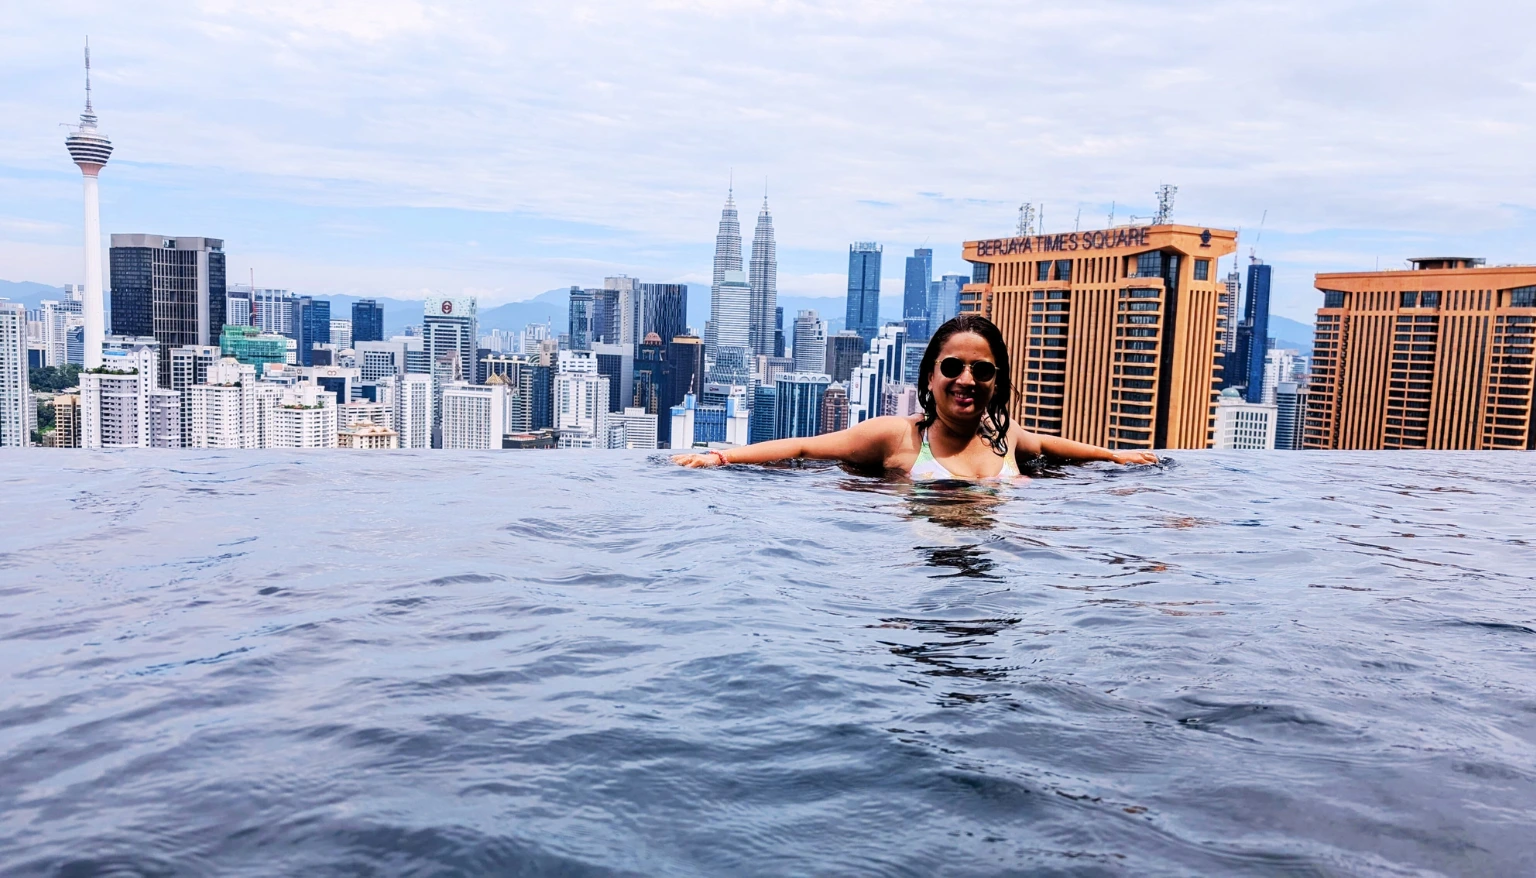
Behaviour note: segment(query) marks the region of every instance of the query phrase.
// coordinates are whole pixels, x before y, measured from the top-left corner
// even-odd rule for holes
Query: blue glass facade
[[[318,300],[305,296],[296,299],[293,306],[295,310],[293,324],[296,333],[297,353],[300,364],[306,366],[314,365],[313,344],[328,344],[330,340],[330,302],[326,300]]]
[[[352,342],[383,341],[383,309],[374,299],[362,299],[352,304]]]
[[[850,247],[845,328],[858,333],[867,343],[877,335],[880,327],[879,304],[882,253],[878,243],[856,243]]]
[[[1268,347],[1268,331],[1272,266],[1260,263],[1249,265],[1247,295],[1245,306],[1244,324],[1248,329],[1246,346],[1242,345],[1243,337],[1240,329],[1239,346],[1246,348],[1243,362],[1247,385],[1243,396],[1250,403],[1262,403],[1264,362]]]
[[[779,376],[776,382],[775,438],[799,438],[817,436],[821,430],[821,414],[823,399],[831,380],[827,376],[793,373]]]
[[[726,442],[726,406],[698,406],[695,410],[694,435],[694,443]]]
[[[779,438],[775,432],[775,406],[776,392],[774,387],[759,386],[754,390],[752,407],[749,420],[749,443],[759,443]]]
[[[580,351],[590,350],[593,339],[594,316],[594,299],[592,291],[573,286],[569,289],[568,316],[568,328],[571,350]]]
[[[906,269],[903,306],[903,315],[909,337],[920,340],[928,339],[931,329],[930,298],[932,283],[932,250],[924,248],[914,249],[914,255],[906,258]]]

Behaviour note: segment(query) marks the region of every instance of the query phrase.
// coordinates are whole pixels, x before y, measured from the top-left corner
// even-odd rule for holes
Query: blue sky
[[[0,39],[0,278],[62,283],[80,280],[80,182],[61,141],[81,107],[80,42],[92,35],[97,110],[118,151],[102,177],[103,229],[225,237],[233,277],[320,294],[475,293],[490,305],[621,272],[651,280],[707,282],[718,211],[732,170],[749,228],[766,178],[778,230],[781,290],[788,295],[841,295],[849,241],[885,243],[887,293],[901,286],[901,257],[926,242],[940,271],[961,271],[960,241],[1007,233],[1020,201],[1044,203],[1046,230],[1102,227],[1113,201],[1119,219],[1151,213],[1158,183],[1179,184],[1175,220],[1244,230],[1242,244],[1276,266],[1276,312],[1310,318],[1313,272],[1399,266],[1406,257],[1440,252],[1484,256],[1492,263],[1536,262],[1536,188],[1526,167],[1536,147],[1536,56],[1526,47],[1536,19],[1529,4],[1389,2],[859,2],[420,3],[410,0],[208,1],[147,6],[84,2],[17,5]]]

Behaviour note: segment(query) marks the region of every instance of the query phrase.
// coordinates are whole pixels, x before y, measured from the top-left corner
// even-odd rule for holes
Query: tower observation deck
[[[91,100],[89,45],[85,49],[86,80],[86,98],[85,109],[80,118],[80,124],[66,139],[66,147],[72,159],[87,176],[96,176],[112,154],[112,145],[109,139],[97,130],[97,117],[94,113]]]

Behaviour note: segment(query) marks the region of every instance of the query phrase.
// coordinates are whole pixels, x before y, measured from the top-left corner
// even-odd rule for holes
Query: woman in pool
[[[1150,451],[1117,451],[1051,436],[1034,434],[1010,422],[1006,407],[1012,393],[1008,352],[1000,332],[988,319],[966,314],[944,323],[930,340],[921,362],[917,384],[922,415],[876,417],[842,431],[813,437],[784,439],[698,454],[675,454],[672,461],[691,468],[740,463],[763,463],[794,458],[836,460],[855,466],[905,474],[915,480],[956,479],[976,481],[1019,477],[1024,461],[1039,456],[1082,461],[1103,460],[1123,464],[1154,464],[1158,458]]]

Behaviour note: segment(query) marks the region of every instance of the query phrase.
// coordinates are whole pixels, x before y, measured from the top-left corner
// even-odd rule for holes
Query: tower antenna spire
[[[85,42],[84,54],[85,70],[86,112],[88,114],[92,113],[90,71],[90,62],[89,39],[87,35]]]

